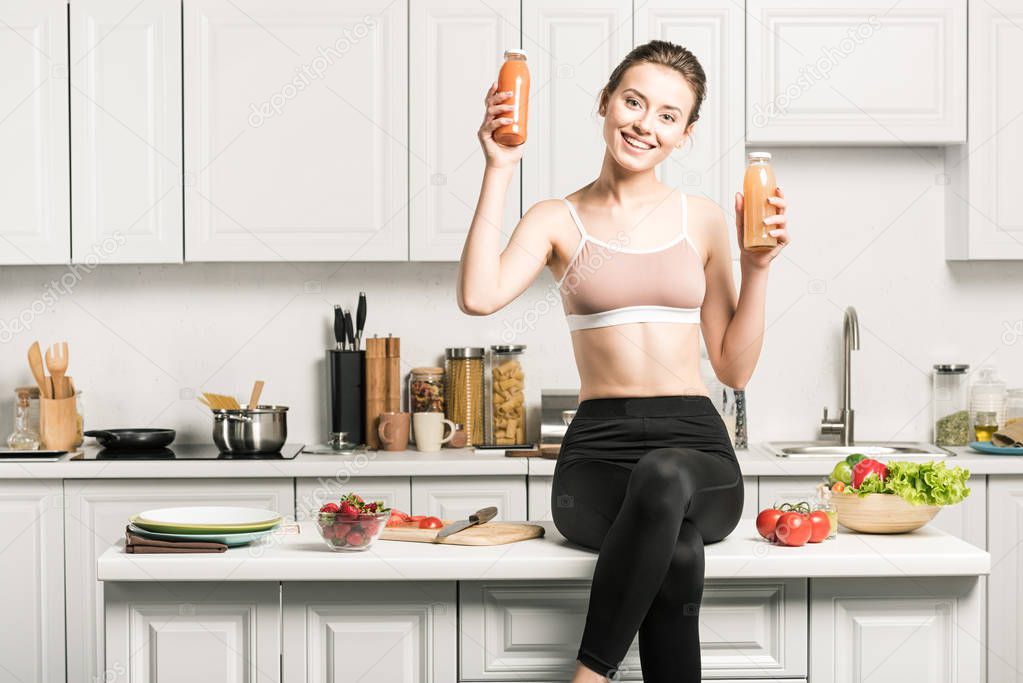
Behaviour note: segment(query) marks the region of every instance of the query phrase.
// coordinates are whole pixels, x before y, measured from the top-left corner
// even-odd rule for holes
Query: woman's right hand
[[[510,92],[497,92],[498,85],[496,81],[491,86],[485,98],[485,113],[483,123],[479,129],[478,136],[484,151],[487,168],[509,168],[518,163],[522,156],[524,145],[508,146],[498,143],[493,137],[493,133],[500,127],[513,121],[505,114],[514,109],[514,105],[502,103],[514,95]]]

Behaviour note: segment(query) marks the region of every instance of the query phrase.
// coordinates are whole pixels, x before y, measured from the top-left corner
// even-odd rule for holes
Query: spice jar
[[[484,415],[485,407],[484,384],[484,362],[485,350],[481,347],[458,347],[445,349],[445,416],[453,422],[465,425],[467,436],[467,445],[484,445]]]
[[[828,517],[829,521],[829,532],[825,539],[833,539],[837,537],[838,523],[838,510],[837,506],[833,501],[831,489],[826,484],[822,483],[817,486],[817,496],[815,502],[815,508],[824,511]]]
[[[982,427],[989,427],[994,426],[994,432],[1002,424],[1004,417],[1004,409],[1006,389],[1006,383],[998,378],[993,366],[985,365],[977,369],[976,378],[970,388],[970,409],[971,425],[976,432]],[[982,441],[990,440],[990,436],[984,439],[977,438]],[[993,412],[994,417],[986,415]],[[985,419],[980,419],[983,414]]]
[[[966,381],[969,364],[935,364],[933,379],[933,400],[934,444],[945,446],[966,446],[970,439],[969,431],[970,421],[967,400],[968,385]]]
[[[998,425],[997,414],[993,411],[981,411],[976,413],[974,424],[974,433],[976,441],[983,442],[987,442],[992,440],[992,436],[998,429]]]
[[[494,345],[490,347],[489,366],[487,375],[489,384],[487,411],[487,446],[505,446],[526,445],[524,374],[521,360],[526,345]]]
[[[409,374],[408,394],[409,398],[409,408],[411,413],[424,412],[445,412],[444,387],[444,368],[438,366],[414,367]]]
[[[1023,421],[1023,388],[1015,388],[1008,390],[1005,405],[1004,424],[998,425],[1002,428],[1006,427],[1016,422]]]
[[[34,426],[30,419],[30,393],[28,388],[19,388],[17,392],[17,402],[15,406],[15,418],[14,431],[7,437],[7,447],[13,450],[38,450],[40,443],[40,436],[37,428],[38,420]]]

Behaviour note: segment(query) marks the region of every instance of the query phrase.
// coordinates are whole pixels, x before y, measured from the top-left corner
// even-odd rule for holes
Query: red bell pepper
[[[852,472],[851,486],[857,490],[868,476],[875,475],[880,478],[883,483],[887,476],[887,468],[885,464],[879,461],[868,458],[865,458],[854,465]]]

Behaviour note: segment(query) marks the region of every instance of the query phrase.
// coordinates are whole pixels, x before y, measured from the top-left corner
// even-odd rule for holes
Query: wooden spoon
[[[45,374],[42,355],[39,343],[36,340],[30,347],[28,353],[28,360],[32,374],[40,390],[41,397],[49,399],[53,397],[50,382]]]
[[[67,388],[64,381],[64,377],[68,364],[68,345],[66,341],[58,344],[53,344],[47,351],[45,355],[46,366],[52,376],[53,388],[53,398],[60,399],[68,397]]]
[[[258,403],[265,381],[259,380],[255,382],[250,398],[248,406],[250,409],[258,407]]]

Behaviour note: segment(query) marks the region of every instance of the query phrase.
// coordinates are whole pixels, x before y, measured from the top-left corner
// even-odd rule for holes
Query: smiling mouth
[[[654,147],[631,136],[623,132],[622,131],[621,135],[626,144],[631,148],[637,151],[648,151],[654,148]]]

